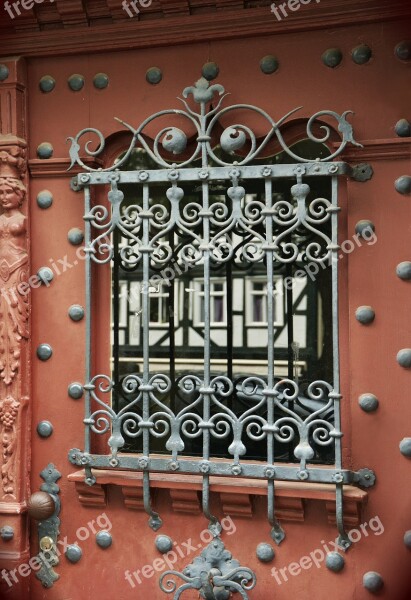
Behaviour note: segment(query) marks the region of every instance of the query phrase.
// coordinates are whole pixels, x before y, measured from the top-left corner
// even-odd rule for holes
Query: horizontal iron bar
[[[109,184],[115,179],[119,184],[128,183],[136,183],[169,182],[178,181],[183,182],[202,181],[231,180],[235,178],[246,179],[278,178],[303,176],[303,177],[349,175],[351,171],[350,164],[343,162],[311,162],[313,163],[249,166],[214,167],[205,169],[197,167],[178,169],[164,169],[127,171],[80,173],[77,177],[79,186],[90,185]]]
[[[181,459],[173,462],[170,458],[148,458],[148,467],[144,468],[138,462],[145,458],[140,455],[132,456],[117,456],[115,468],[113,465],[111,456],[103,455],[94,455],[77,452],[75,457],[70,458],[72,463],[83,467],[125,470],[159,472],[169,473],[176,472],[185,474],[208,475],[217,476],[262,479],[270,479],[288,481],[302,481],[333,484],[337,483],[352,484],[358,479],[356,473],[348,470],[338,470],[333,467],[308,467],[304,472],[297,466],[275,464],[273,467],[266,464],[245,462],[238,465],[223,461],[209,462],[209,471],[204,472],[201,467],[205,464],[201,459],[197,460]],[[267,475],[268,470],[274,470],[274,477]],[[240,466],[241,470],[233,473],[233,469]]]

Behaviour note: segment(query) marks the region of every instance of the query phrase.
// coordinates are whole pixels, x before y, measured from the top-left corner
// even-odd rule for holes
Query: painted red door
[[[310,7],[310,24],[299,28],[296,14],[276,23],[276,33],[260,37],[218,36],[211,43],[193,40],[181,46],[106,50],[100,41],[91,53],[69,42],[53,56],[38,50],[30,57],[0,59],[2,134],[0,141],[0,270],[2,330],[1,407],[2,478],[0,564],[2,571],[1,598],[83,600],[99,595],[103,598],[167,598],[158,583],[167,569],[182,572],[213,540],[203,510],[204,472],[189,473],[189,467],[161,464],[161,454],[148,458],[160,461],[150,470],[151,519],[161,516],[162,526],[157,532],[149,526],[144,485],[148,473],[140,446],[129,462],[113,452],[115,435],[91,435],[91,455],[108,457],[91,471],[80,453],[69,463],[69,450],[85,448],[85,411],[88,355],[93,374],[112,372],[113,340],[118,352],[118,373],[132,381],[136,371],[126,371],[130,355],[137,373],[145,371],[144,352],[150,352],[154,372],[176,351],[175,380],[193,371],[205,375],[203,355],[182,353],[179,346],[203,347],[194,334],[204,331],[205,297],[209,297],[212,348],[221,345],[229,354],[229,344],[218,342],[219,326],[226,319],[227,287],[220,275],[213,275],[206,289],[204,273],[175,277],[173,315],[176,332],[172,343],[162,326],[170,321],[170,287],[152,290],[149,348],[143,348],[142,304],[124,292],[129,308],[125,322],[121,302],[112,308],[111,287],[117,276],[117,297],[128,280],[120,264],[116,276],[108,264],[94,265],[91,303],[86,302],[85,216],[84,191],[70,181],[82,168],[71,169],[73,142],[66,142],[84,128],[97,128],[108,142],[98,157],[87,156],[86,167],[107,169],[130,145],[126,122],[136,129],[151,114],[184,106],[176,99],[199,79],[204,63],[219,65],[219,75],[209,83],[222,85],[231,95],[225,104],[256,105],[277,120],[297,106],[304,105],[283,134],[289,147],[304,137],[308,117],[325,109],[356,112],[333,130],[327,152],[333,153],[349,130],[343,126],[350,121],[359,147],[349,143],[340,159],[357,168],[355,177],[339,177],[339,342],[341,379],[342,463],[344,472],[357,473],[365,467],[376,473],[376,486],[368,488],[350,480],[344,486],[344,523],[352,548],[336,556],[336,490],[343,488],[338,479],[327,483],[303,475],[294,462],[292,476],[275,479],[275,515],[287,537],[277,547],[266,515],[271,476],[249,477],[246,459],[229,477],[211,476],[208,509],[221,520],[221,540],[240,566],[256,574],[256,586],[247,592],[249,599],[280,598],[369,598],[374,594],[393,600],[409,598],[410,523],[409,468],[409,368],[410,324],[407,307],[409,291],[410,165],[409,87],[405,87],[410,63],[409,27],[398,10],[381,24],[378,4],[357,25],[352,4],[345,19],[322,7]],[[232,336],[238,374],[246,374],[266,378],[266,365],[257,352],[268,344],[257,324],[267,323],[270,305],[277,332],[287,316],[286,298],[265,303],[267,270],[239,278],[232,274],[233,331],[243,330],[243,338]],[[312,334],[318,347],[330,348],[327,310],[321,305],[332,297],[322,288],[316,288],[318,324],[291,350],[288,342],[300,334],[277,343],[279,378],[287,377],[289,361],[299,374]],[[93,179],[92,202],[109,208],[117,192],[116,176],[102,184]],[[211,592],[203,581],[203,597],[228,598],[237,588],[218,583],[218,573]],[[251,184],[244,171],[228,175],[233,196]],[[221,355],[211,355],[211,377],[225,377]],[[262,142],[265,125],[257,114],[246,121]],[[236,11],[236,20],[246,12],[273,20],[268,6]],[[285,166],[281,180],[298,186],[307,172],[290,174]],[[55,500],[47,507],[47,495],[34,498],[27,518],[27,500],[41,488]],[[316,8],[334,22],[328,30],[316,21]],[[187,185],[171,178],[165,188],[189,193]],[[133,355],[126,354],[123,335],[133,335]],[[148,145],[158,132],[153,122],[144,132]],[[175,129],[170,134],[171,151],[183,139]],[[132,189],[143,204],[145,179]],[[188,127],[188,153],[196,137],[192,122]],[[184,317],[190,322],[190,339],[179,326]],[[87,312],[92,314],[90,342],[87,346]],[[184,130],[185,120],[161,122]],[[199,588],[185,592],[181,598],[198,598]],[[241,131],[227,134],[235,149]],[[258,202],[262,192],[257,186],[248,202]],[[40,537],[46,563],[39,571]],[[226,114],[221,120],[220,136],[230,123]],[[278,144],[265,153],[272,157],[282,150]],[[238,309],[235,296],[251,299]],[[276,168],[295,163],[283,157]],[[234,320],[237,309],[242,311],[242,325]],[[60,501],[60,513],[46,520]],[[10,290],[27,281],[14,297]],[[262,235],[258,225],[253,224],[253,235]],[[198,301],[180,300],[191,293]],[[53,526],[60,530],[56,547]],[[285,461],[274,464],[281,474]],[[58,554],[58,565],[47,565]],[[211,193],[222,195],[216,183]],[[202,190],[206,176],[195,185]],[[304,303],[294,310],[305,314]],[[218,87],[211,103],[218,103]],[[30,471],[30,487],[24,481]]]

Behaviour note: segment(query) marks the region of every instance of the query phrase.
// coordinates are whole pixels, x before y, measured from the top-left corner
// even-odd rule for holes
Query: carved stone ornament
[[[27,219],[21,210],[26,194],[26,188],[22,180],[26,170],[26,154],[25,143],[15,136],[0,136],[0,448],[2,496],[10,495],[15,498],[17,441],[21,408],[21,382],[18,374],[20,370],[22,347],[28,338],[29,302],[27,232]]]

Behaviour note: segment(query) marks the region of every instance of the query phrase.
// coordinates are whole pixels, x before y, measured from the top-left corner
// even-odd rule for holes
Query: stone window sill
[[[85,475],[84,469],[68,475],[68,479],[75,484],[80,503],[87,507],[105,507],[107,503],[107,486],[116,486],[121,488],[126,509],[144,511],[143,499],[142,472],[102,470],[92,469],[96,480],[96,484],[91,487],[84,483]],[[330,524],[335,525],[335,490],[333,485],[303,482],[275,481],[276,514],[279,519],[285,521],[304,522],[307,504],[313,502],[323,504]],[[210,476],[210,492],[219,496],[222,512],[233,517],[252,518],[257,500],[267,495],[267,481],[256,479],[214,477]],[[150,484],[154,506],[158,494],[169,494],[171,500],[170,505],[175,513],[196,514],[201,513],[201,499],[202,477],[179,474],[150,473]],[[347,485],[344,489],[344,519],[346,527],[354,527],[362,523],[362,512],[368,500],[367,492],[356,487]]]

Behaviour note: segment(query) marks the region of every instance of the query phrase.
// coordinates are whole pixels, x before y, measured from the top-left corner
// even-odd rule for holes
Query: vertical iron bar
[[[204,388],[210,390],[210,365],[211,357],[210,346],[211,342],[210,333],[210,224],[208,213],[209,211],[209,186],[207,181],[203,181],[202,186],[202,201],[204,214],[203,217],[203,249],[204,271]],[[215,516],[211,514],[209,505],[210,499],[210,482],[208,473],[203,475],[202,498],[202,507],[204,515],[209,521],[209,528],[215,537],[219,535],[222,529],[220,524]],[[203,460],[209,461],[210,457],[210,432],[207,426],[203,430]],[[203,421],[208,424],[211,416],[210,397],[210,392],[203,393]],[[206,105],[203,101],[201,105],[200,128],[201,134],[205,135],[207,126]],[[202,140],[202,168],[208,168],[208,158],[206,142]]]
[[[338,293],[339,289],[338,278],[338,253],[339,249],[338,242],[338,177],[332,176],[332,205],[333,209],[331,218],[332,228],[332,299],[333,347],[333,353],[334,425],[337,435],[335,438],[335,466],[337,471],[342,469],[342,459],[341,426],[340,403],[341,398],[340,391],[340,367],[339,344],[339,310]],[[344,527],[343,483],[336,483],[336,518],[339,534],[339,544],[346,550],[351,544]]]
[[[84,189],[85,209],[85,252],[86,256],[85,265],[85,302],[86,322],[85,326],[86,330],[85,351],[85,379],[87,386],[91,383],[91,360],[92,355],[91,348],[92,321],[91,300],[92,279],[91,264],[91,224],[90,220],[91,200],[90,189],[87,185]],[[91,412],[91,389],[85,389],[85,418],[89,419]],[[90,430],[90,426],[85,424],[85,452],[90,453],[91,449]]]
[[[226,339],[227,347],[227,377],[233,382],[233,364],[234,356],[233,333],[233,292],[232,287],[233,283],[232,270],[232,264],[231,261],[226,264],[226,304],[227,326],[226,332],[227,340]],[[236,388],[234,385],[233,393],[227,401],[228,407],[232,410],[235,406]]]
[[[143,276],[142,299],[143,343],[143,381],[144,387],[148,386],[150,378],[150,353],[149,349],[150,339],[149,340],[150,330],[149,326],[150,318],[150,302],[149,295],[150,265],[149,240],[150,236],[149,210],[149,185],[143,184],[143,211],[144,215],[143,224]],[[154,512],[151,505],[150,488],[150,477],[148,471],[143,471],[143,498],[145,511],[150,515],[149,522],[149,526],[155,531],[161,527],[162,522],[158,514]],[[145,389],[143,392],[143,422],[147,423],[150,416],[150,401],[149,392]],[[144,426],[143,433],[143,456],[149,458],[150,452],[150,432],[148,428]]]
[[[286,285],[286,307],[287,329],[287,350],[288,372],[288,377],[292,382],[294,379],[294,354],[292,345],[294,341],[293,305],[294,301],[293,286]],[[288,282],[292,280],[293,272],[293,268],[291,264],[287,262],[286,267],[286,281]],[[293,446],[292,441],[288,445],[288,457],[290,462],[294,461]],[[290,410],[294,410],[294,400],[288,400],[288,407]],[[291,237],[287,240],[291,242]]]
[[[272,205],[272,179],[267,179],[265,183],[265,200],[266,212],[265,217],[266,233],[267,292],[267,382],[268,390],[273,390],[275,382],[275,371],[274,362],[275,358],[274,337],[274,289],[273,285],[274,279],[274,256],[272,248],[274,243],[273,236]],[[274,478],[268,478],[268,520],[272,527],[271,536],[278,545],[284,539],[285,535],[275,516],[275,493]],[[269,430],[267,432],[267,467],[274,471],[274,435],[272,431],[274,424],[274,395],[266,395],[267,409],[267,422]]]
[[[173,279],[170,283],[168,298],[169,337],[169,353],[170,357],[169,362],[169,372],[171,384],[170,395],[170,408],[175,414],[176,408],[176,395],[177,393],[175,365],[176,355],[175,330],[175,283]],[[174,256],[174,233],[172,230],[169,234],[169,242],[171,249],[171,256]]]
[[[119,245],[119,234],[118,230],[114,230],[113,235],[113,267],[112,271],[113,283],[113,306],[112,310],[113,326],[113,348],[112,352],[113,356],[113,380],[115,384],[112,391],[112,403],[116,412],[119,410],[119,351],[120,349],[119,338],[119,271],[120,265],[118,249]],[[127,306],[129,302],[129,297],[127,294]]]

